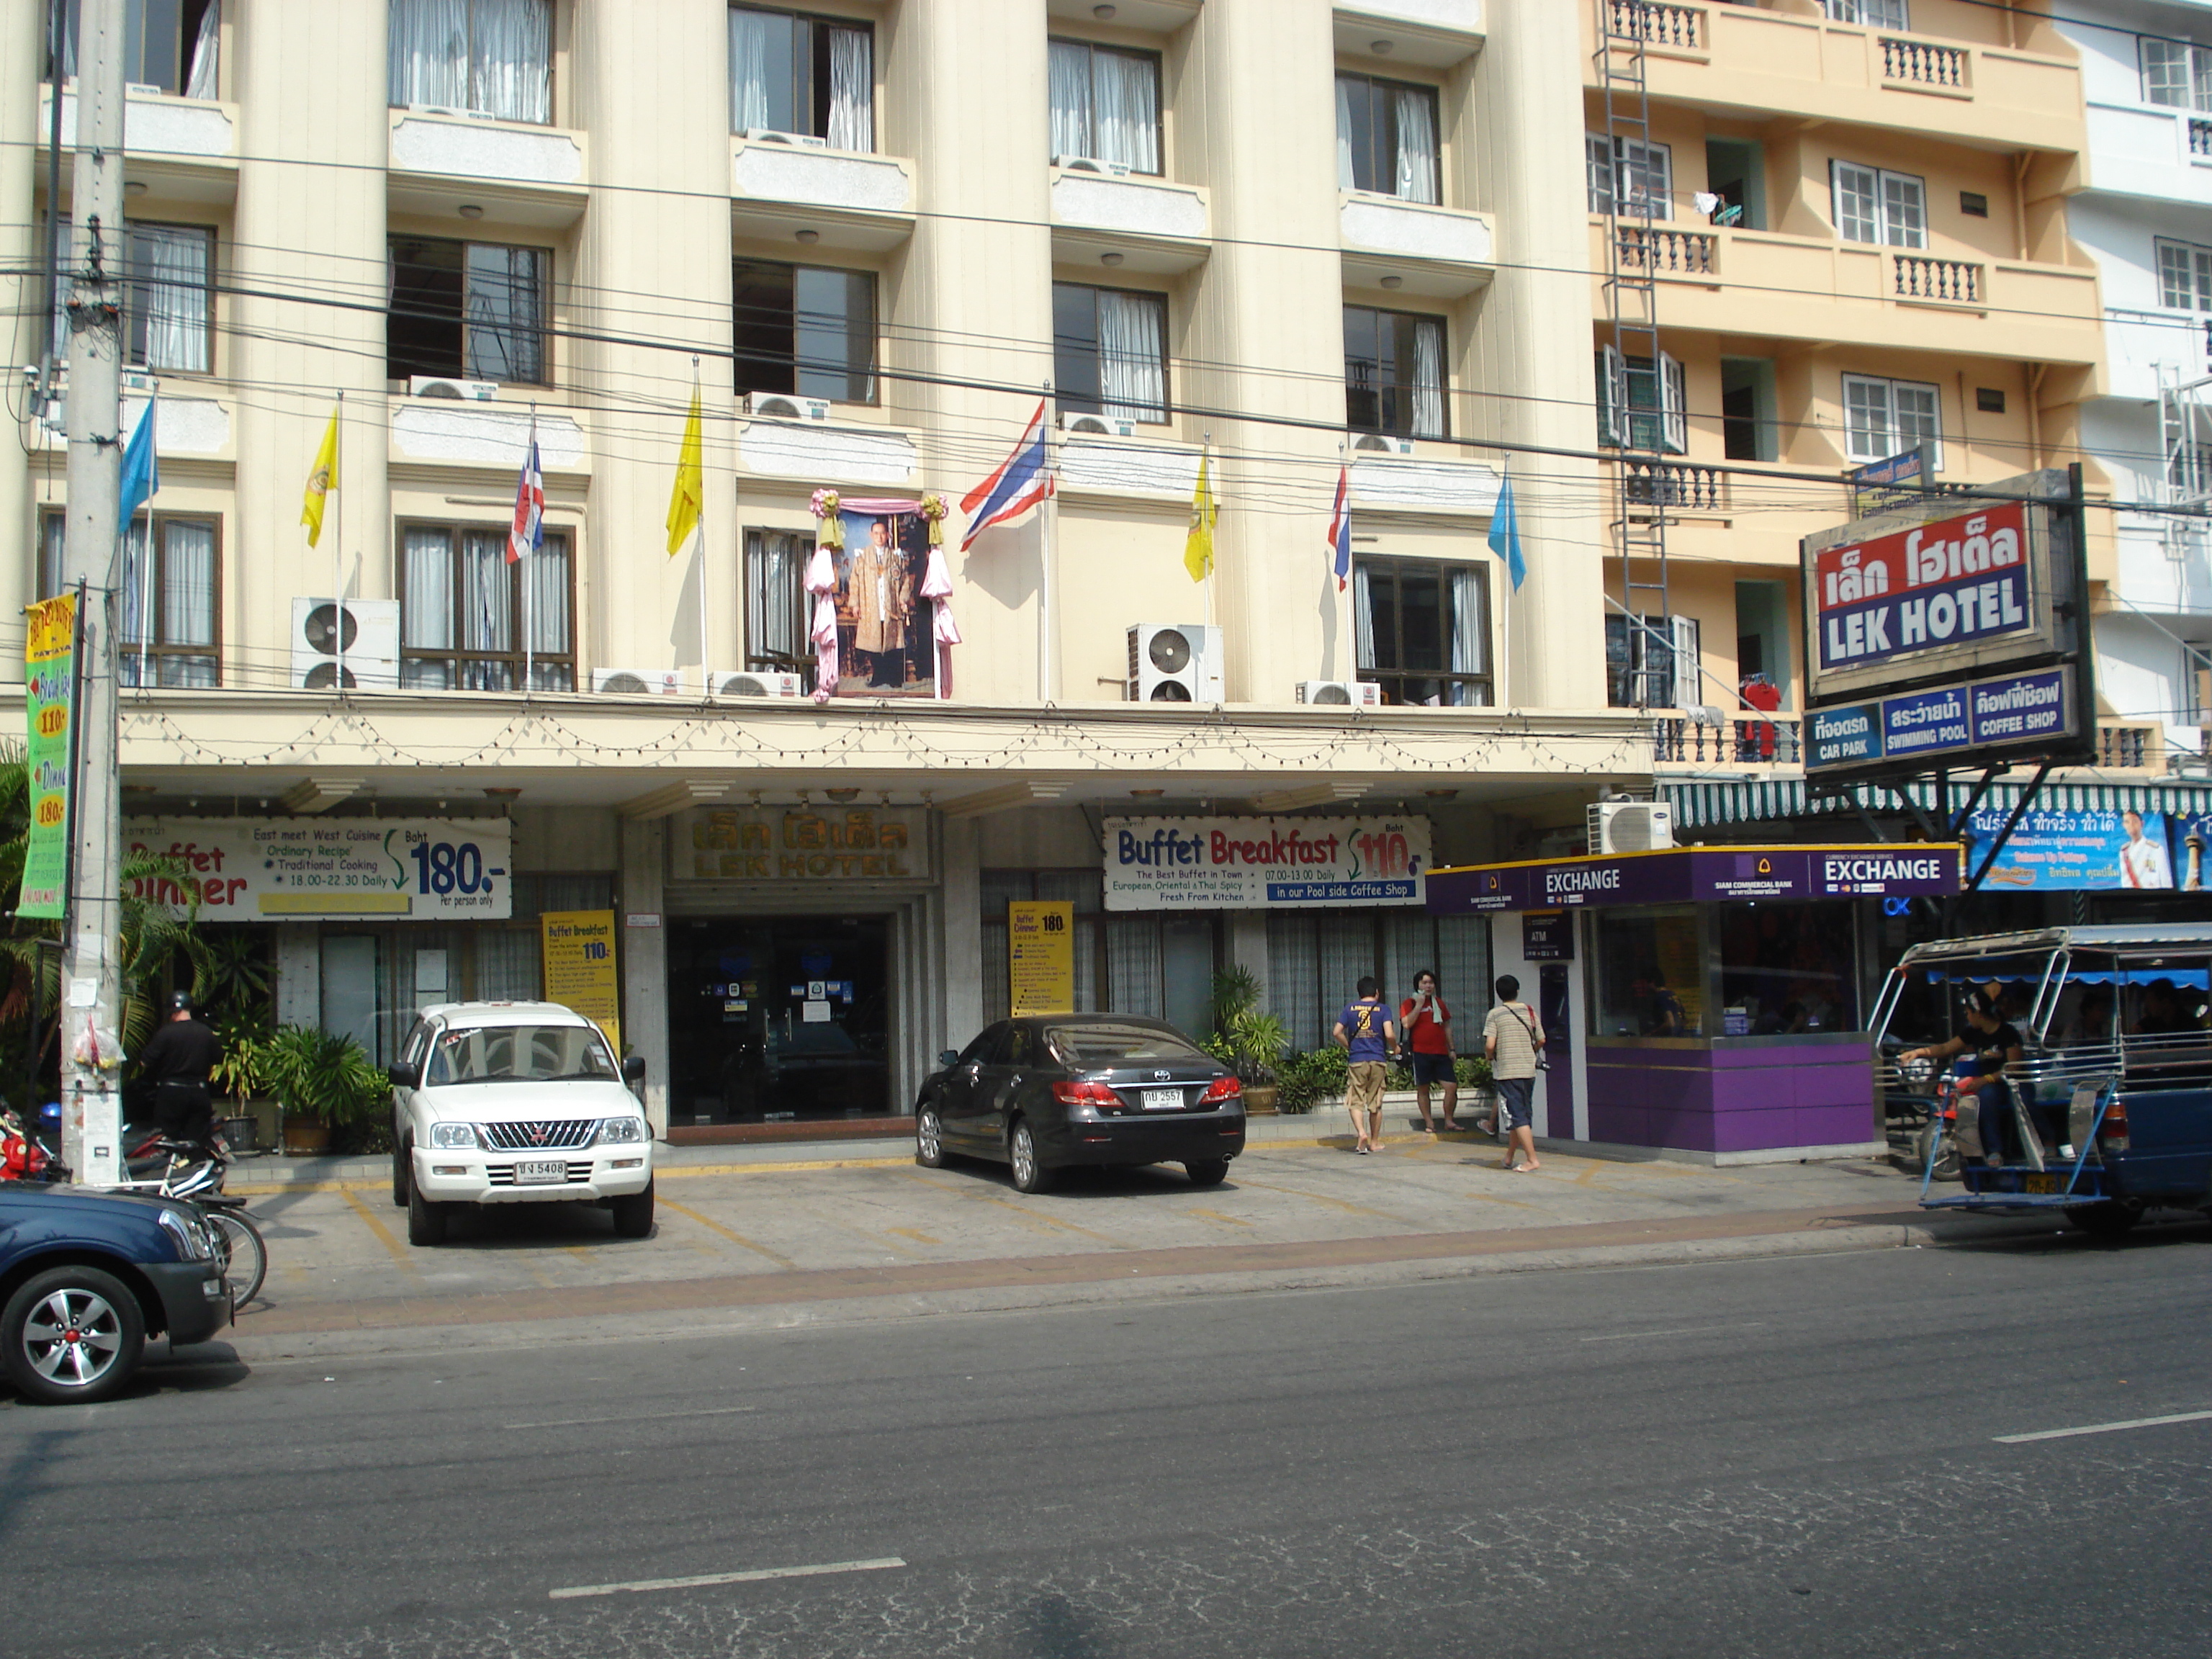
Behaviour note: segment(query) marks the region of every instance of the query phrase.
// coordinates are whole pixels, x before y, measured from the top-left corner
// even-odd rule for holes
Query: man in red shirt
[[[1400,1005],[1399,1027],[1409,1050],[1417,1100],[1425,1133],[1438,1132],[1431,1115],[1431,1087],[1441,1086],[1441,1128],[1455,1133],[1462,1129],[1454,1117],[1456,1103],[1455,1056],[1452,1040],[1449,1009],[1437,994],[1437,978],[1433,969],[1423,969],[1415,976],[1415,995]]]

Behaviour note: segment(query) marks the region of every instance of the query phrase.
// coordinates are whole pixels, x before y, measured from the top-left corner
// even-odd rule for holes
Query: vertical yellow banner
[[[599,1023],[605,1030],[619,1058],[622,1053],[615,915],[612,911],[544,913],[541,917],[544,997]]]
[[[72,783],[70,770],[76,665],[76,602],[74,594],[65,594],[28,606],[25,654],[29,824],[16,914],[29,918],[59,919],[65,915]]]
[[[1013,1016],[1073,1012],[1074,998],[1073,905],[1066,902],[1011,902],[1008,907],[1010,1009]]]

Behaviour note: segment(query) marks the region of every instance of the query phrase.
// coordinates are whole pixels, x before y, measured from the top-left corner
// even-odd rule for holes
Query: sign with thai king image
[[[27,607],[25,660],[27,724],[27,763],[29,823],[17,912],[22,917],[58,920],[65,915],[72,801],[71,757],[76,653],[76,596],[64,594]]]

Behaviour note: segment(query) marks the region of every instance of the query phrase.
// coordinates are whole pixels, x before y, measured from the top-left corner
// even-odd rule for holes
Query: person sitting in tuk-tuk
[[[1984,1157],[1992,1168],[2005,1162],[2011,1095],[2006,1070],[2022,1060],[2023,1043],[2018,1030],[2002,1016],[1994,1000],[1984,990],[1973,989],[1966,994],[1965,1010],[1970,1030],[1939,1043],[1904,1052],[1899,1060],[1958,1060],[1956,1097],[1962,1106],[1970,1099],[1977,1104],[1971,1125],[1968,1114],[1961,1110],[1957,1127],[1962,1155]]]
[[[2136,1030],[2139,1036],[2169,1036],[2186,1032],[2195,1028],[2183,1005],[2179,991],[2169,979],[2161,978],[2152,981],[2145,987]]]
[[[2112,994],[2104,988],[2091,988],[2084,990],[2065,1040],[2067,1047],[2109,1047],[2112,1035]]]

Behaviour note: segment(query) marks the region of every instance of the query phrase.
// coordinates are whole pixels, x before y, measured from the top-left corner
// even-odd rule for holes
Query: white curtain
[[[1451,636],[1450,642],[1450,668],[1455,674],[1480,674],[1488,672],[1488,626],[1483,574],[1478,569],[1460,569],[1450,572]],[[1470,706],[1487,702],[1477,686],[1456,683],[1450,687],[1449,701],[1455,705]]]
[[[479,1000],[535,1000],[540,996],[540,937],[535,930],[482,927],[474,930],[475,961],[474,997]],[[449,984],[448,995],[459,994],[459,986]]]
[[[1267,1010],[1284,1023],[1292,1051],[1305,1051],[1320,1046],[1327,1031],[1317,974],[1316,917],[1312,915],[1269,914],[1267,917]]]
[[[220,12],[219,0],[210,0],[203,13],[196,40],[191,44],[184,89],[185,98],[212,100],[219,97],[218,59]]]
[[[747,591],[746,635],[749,657],[800,658],[808,654],[805,601],[800,586],[804,565],[812,550],[810,540],[781,532],[751,531],[747,533]]]
[[[128,659],[125,664],[125,684],[137,684],[137,648],[147,641],[143,601],[147,595],[148,524],[143,518],[134,518],[125,533],[119,599],[120,620],[118,638]]]
[[[543,125],[550,121],[550,0],[470,0],[473,37],[471,48],[476,81],[471,108],[497,118]]]
[[[1395,195],[1402,199],[1426,204],[1438,202],[1438,157],[1433,95],[1422,88],[1401,88],[1395,92],[1397,142]]]
[[[1133,171],[1156,174],[1160,170],[1157,124],[1157,66],[1151,58],[1099,50],[1092,54],[1098,158],[1129,167]]]
[[[468,0],[391,0],[388,37],[389,97],[394,106],[424,105],[464,109],[469,106]]]
[[[1370,584],[1368,566],[1364,562],[1354,561],[1352,592],[1357,665],[1361,671],[1372,670],[1376,665]]]
[[[1079,43],[1052,41],[1049,46],[1050,154],[1054,156],[1086,156],[1093,155],[1091,49]]]
[[[207,654],[169,655],[158,665],[161,683],[173,686],[213,686],[218,683],[218,659],[215,654],[216,527],[212,521],[170,520],[164,522],[160,574],[162,593],[161,617],[161,642],[168,645],[210,647]]]
[[[1156,422],[1166,419],[1164,322],[1164,304],[1152,296],[1101,290],[1097,293],[1102,409],[1111,418]]]
[[[1324,1039],[1337,1012],[1355,999],[1358,979],[1376,973],[1375,929],[1371,914],[1364,911],[1325,913],[1318,918],[1318,968]],[[1397,997],[1398,988],[1384,986],[1386,996]]]
[[[1115,915],[1107,917],[1109,983],[1107,1006],[1111,1012],[1156,1018],[1164,1018],[1164,989],[1158,920],[1153,915]]]
[[[789,30],[789,20],[739,8],[732,8],[728,15],[731,126],[733,132],[769,128],[772,125],[767,78],[770,26]]]
[[[143,281],[137,295],[144,313],[144,363],[153,369],[204,373],[210,368],[209,328],[210,237],[200,230],[133,228],[133,240],[140,259]]]
[[[567,657],[571,651],[569,551],[565,540],[549,536],[539,550],[522,561],[528,648],[535,657]],[[541,663],[532,665],[532,684],[538,689],[567,690],[570,671],[566,665]]]
[[[834,27],[828,28],[831,99],[826,137],[831,149],[867,153],[873,150],[872,99],[873,90],[872,36],[866,30]]]
[[[1422,319],[1413,323],[1414,381],[1413,391],[1413,436],[1439,439],[1446,434],[1443,365],[1443,326],[1438,319]]]
[[[475,652],[503,652],[513,648],[505,535],[495,532],[472,530],[463,532],[461,564],[462,602],[459,611],[461,649]]]
[[[1352,101],[1355,89],[1352,82],[1340,76],[1335,82],[1335,98],[1337,135],[1336,150],[1339,188],[1344,191],[1356,189],[1356,174],[1352,146]],[[1358,89],[1364,94],[1364,86]]]
[[[449,533],[437,529],[409,528],[404,532],[402,548],[404,591],[403,650],[447,651],[453,647],[453,557]],[[403,662],[402,682],[410,688],[441,688],[451,684],[449,670],[441,662]]]

